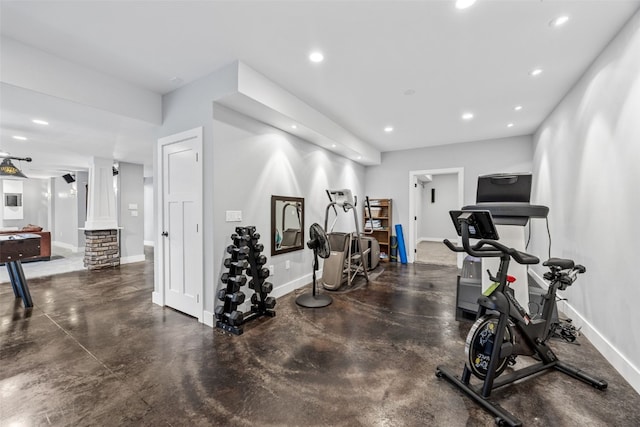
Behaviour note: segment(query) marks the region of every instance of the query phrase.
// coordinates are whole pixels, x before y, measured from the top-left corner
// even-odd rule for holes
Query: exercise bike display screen
[[[478,239],[500,240],[490,212],[477,210],[475,211],[469,211],[457,210],[449,212],[457,232],[459,236],[462,236],[462,229],[464,221],[468,224],[469,238]]]

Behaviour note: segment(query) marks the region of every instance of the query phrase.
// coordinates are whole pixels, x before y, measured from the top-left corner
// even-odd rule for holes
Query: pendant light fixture
[[[24,158],[16,157],[6,155],[8,156],[0,156],[2,158],[2,162],[0,164],[0,178],[14,178],[25,179],[28,177],[23,174],[21,170],[14,165],[11,160],[14,160],[30,162],[33,160],[28,157]]]

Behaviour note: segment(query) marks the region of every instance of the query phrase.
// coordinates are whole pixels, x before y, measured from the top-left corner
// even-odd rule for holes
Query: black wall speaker
[[[70,174],[66,174],[61,177],[67,182],[65,183],[72,183],[76,181],[74,176]]]
[[[431,191],[431,203],[435,203],[435,188],[432,188]]]

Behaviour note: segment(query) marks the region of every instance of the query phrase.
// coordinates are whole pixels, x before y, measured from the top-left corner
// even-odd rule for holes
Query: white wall
[[[216,206],[213,213],[214,237],[214,265],[219,275],[226,270],[221,265],[228,255],[225,250],[231,242],[230,236],[238,225],[255,225],[262,236],[261,242],[266,248],[264,253],[268,258],[268,263],[275,266],[275,276],[268,278],[274,285],[274,295],[282,295],[311,281],[312,251],[308,249],[275,256],[270,255],[270,219],[271,194],[305,198],[305,242],[308,238],[308,227],[315,222],[324,225],[325,210],[329,201],[324,190],[336,188],[351,188],[361,201],[364,195],[363,191],[364,167],[344,158],[335,155],[312,144],[228,109],[216,107],[214,111],[214,130],[216,142],[214,146],[214,195]],[[353,214],[341,214],[334,231],[354,231]],[[243,223],[225,222],[225,210],[241,210],[243,214]],[[290,269],[285,269],[286,260],[290,260]],[[218,287],[223,286],[220,282],[216,281]]]
[[[118,198],[118,224],[121,228],[120,233],[120,248],[121,264],[144,261],[144,210],[143,165],[124,162],[119,162],[119,174],[117,175],[118,187],[117,200]]]
[[[78,210],[77,187],[77,182],[69,184],[63,178],[60,177],[51,179],[51,191],[52,195],[51,199],[52,207],[54,212],[53,219],[51,239],[53,244],[75,251],[79,250]]]
[[[444,238],[455,239],[457,235],[450,218],[449,210],[460,209],[458,198],[458,174],[440,174],[438,175],[432,175],[432,181],[424,183],[421,188],[420,207],[418,210],[418,237],[422,238],[442,240]],[[435,199],[432,203],[432,190],[435,190]]]
[[[2,227],[16,227],[21,228],[28,224],[40,225],[45,231],[49,230],[48,211],[48,206],[49,180],[31,178],[22,181],[23,188],[22,192],[23,214],[23,219],[2,219]],[[2,185],[0,185],[0,200],[3,204],[4,196],[2,189]],[[0,209],[0,215],[2,214]]]
[[[146,245],[153,246],[155,242],[154,240],[155,218],[156,218],[154,204],[153,181],[153,177],[145,177],[143,182],[144,192],[144,244]]]
[[[553,240],[552,256],[572,258],[586,266],[587,272],[567,291],[569,316],[583,326],[584,333],[640,393],[640,329],[636,325],[640,293],[638,282],[638,214],[640,210],[640,70],[640,13],[636,13],[629,23],[605,50],[555,110],[544,122],[534,136],[533,176],[534,180],[533,202],[550,206],[549,220]],[[533,249],[546,253],[546,231],[541,223],[534,228]],[[540,275],[543,270],[539,265],[535,270]]]
[[[161,95],[100,72],[69,61],[6,37],[2,37],[0,55],[1,81],[14,86],[53,96],[118,114],[156,124],[161,122]]]
[[[402,224],[406,241],[408,240],[409,210],[409,172],[418,170],[464,168],[464,204],[473,204],[475,200],[478,176],[490,173],[531,171],[532,139],[529,135],[509,138],[447,145],[383,153],[381,165],[367,167],[365,178],[367,196],[375,198],[393,198],[393,224]]]
[[[324,221],[324,210],[328,202],[325,192],[325,188],[351,188],[361,197],[363,193],[364,167],[283,132],[221,107],[214,108],[212,100],[218,99],[235,86],[234,82],[237,76],[233,68],[227,67],[164,96],[163,102],[164,121],[159,136],[166,136],[203,126],[204,194],[203,199],[204,221],[203,228],[204,250],[204,295],[205,323],[213,323],[212,313],[215,305],[215,291],[220,285],[219,278],[226,248],[231,243],[230,236],[237,225],[255,225],[262,236],[261,243],[269,249],[270,217],[270,198],[272,194],[305,197],[305,234],[310,224]],[[275,275],[269,279],[274,285],[276,296],[310,282],[312,252],[306,250],[270,257],[270,251],[266,249],[267,262],[275,266]],[[242,210],[243,223],[226,223],[225,210]],[[155,265],[157,278],[161,261],[156,259]],[[286,270],[283,263],[290,260],[291,268]],[[158,242],[157,226],[154,233]]]

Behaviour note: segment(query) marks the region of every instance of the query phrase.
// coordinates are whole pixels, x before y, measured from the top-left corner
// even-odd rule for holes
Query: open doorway
[[[459,265],[460,261],[457,256],[446,248],[441,242],[446,238],[456,242],[457,236],[449,216],[449,210],[458,209],[463,205],[463,168],[457,168],[445,169],[410,171],[410,178],[410,226],[408,247],[409,261],[414,262],[451,265]]]

